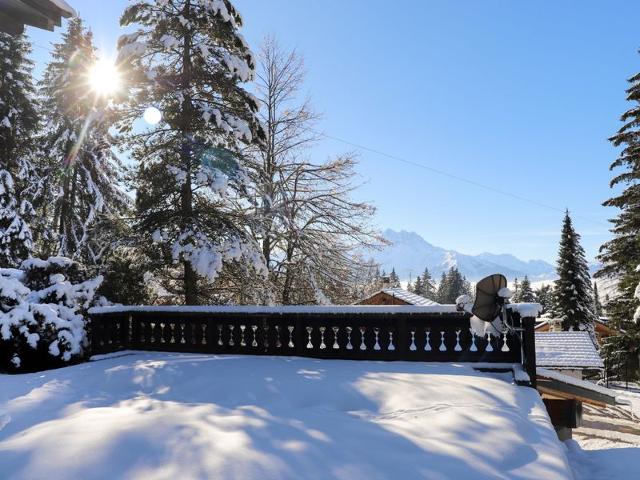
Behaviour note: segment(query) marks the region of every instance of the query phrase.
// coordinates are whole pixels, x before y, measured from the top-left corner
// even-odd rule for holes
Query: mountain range
[[[522,279],[526,274],[532,282],[555,279],[555,265],[542,260],[533,260],[525,261],[509,254],[500,254],[484,253],[477,255],[469,255],[450,250],[430,244],[421,236],[415,232],[388,230],[383,231],[383,236],[391,242],[390,246],[372,254],[374,260],[388,273],[394,268],[401,280],[415,279],[427,267],[437,282],[442,272],[454,266],[470,281],[476,281],[488,275],[495,273],[503,273],[511,282],[516,278]]]

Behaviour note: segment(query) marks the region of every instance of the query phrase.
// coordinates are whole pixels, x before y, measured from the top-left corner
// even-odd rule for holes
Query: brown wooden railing
[[[397,360],[436,362],[522,363],[526,371],[535,383],[534,319],[526,318],[521,321],[515,312],[514,323],[524,326],[522,355],[519,335],[513,334],[476,336],[471,332],[469,315],[461,312],[438,313],[424,312],[413,313],[401,306],[395,314],[387,308],[370,307],[371,311],[362,312],[362,308],[357,308],[351,313],[343,309],[334,313],[306,308],[298,310],[266,309],[259,311],[232,309],[217,311],[173,309],[169,307],[152,310],[138,309],[98,309],[91,312],[90,341],[92,354],[108,353],[124,349],[223,354],[281,355],[336,359]]]

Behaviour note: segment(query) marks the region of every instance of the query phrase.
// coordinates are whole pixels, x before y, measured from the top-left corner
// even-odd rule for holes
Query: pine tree
[[[526,274],[520,285],[519,295],[518,302],[524,303],[528,303],[535,302],[535,295],[531,285],[531,283]]]
[[[561,236],[557,266],[558,279],[555,283],[554,294],[554,315],[562,320],[562,326],[564,330],[588,330],[593,336],[595,315],[593,308],[593,293],[585,254],[580,242],[580,236],[575,232],[568,210],[564,218]]]
[[[106,99],[91,89],[90,72],[98,60],[91,33],[86,30],[80,18],[72,18],[61,42],[55,45],[51,60],[46,69],[41,86],[43,113],[47,122],[41,141],[44,145],[42,154],[50,160],[43,173],[48,190],[41,211],[42,217],[51,221],[43,233],[44,253],[53,253],[80,261],[91,269],[98,269],[106,259],[106,252],[111,249],[112,240],[109,235],[118,219],[128,206],[128,198],[121,188],[122,166],[112,151],[114,142],[110,135]]]
[[[602,304],[599,297],[597,282],[594,281],[593,284],[594,307],[594,312],[598,318],[602,316],[603,315],[603,311]]]
[[[243,20],[229,0],[206,2],[190,0],[166,0],[151,2],[137,2],[127,7],[121,19],[121,26],[137,26],[136,32],[119,38],[119,59],[132,87],[122,108],[120,130],[127,134],[126,143],[138,165],[135,181],[137,190],[137,228],[146,235],[145,247],[155,254],[154,274],[162,279],[164,286],[183,296],[186,304],[199,304],[205,294],[204,280],[214,281],[226,265],[243,262],[261,272],[265,271],[264,259],[245,229],[248,220],[232,209],[231,198],[243,198],[247,179],[242,149],[252,142],[262,141],[265,135],[256,116],[258,106],[255,98],[242,88],[241,83],[253,80],[255,67],[254,56],[238,31]],[[132,129],[135,123],[150,106],[161,113],[161,122],[142,131]]]
[[[518,303],[520,300],[519,301],[520,295],[520,285],[518,281],[517,276],[514,281],[513,291],[513,295],[512,295],[510,300],[514,303]]]
[[[435,301],[436,297],[436,287],[432,279],[432,277],[428,269],[429,268],[425,268],[421,278],[423,293],[422,295],[426,298]]]
[[[35,177],[33,162],[33,139],[38,121],[34,104],[34,89],[32,83],[32,63],[28,58],[30,47],[23,35],[15,37],[0,32],[0,268],[9,267],[16,267],[25,259],[29,257],[33,247],[33,237],[29,223],[34,214],[31,202]]]
[[[540,304],[542,308],[540,314],[543,315],[553,310],[553,289],[551,285],[543,285],[534,291],[535,302]]]
[[[424,295],[424,287],[422,283],[422,280],[420,276],[417,276],[415,282],[411,291],[416,294],[422,296]]]
[[[438,286],[437,296],[437,302],[443,304],[454,304],[459,296],[464,295],[471,295],[471,285],[455,266],[451,266],[446,275],[443,271],[441,280]]]
[[[604,304],[612,327],[624,333],[608,339],[604,347],[605,353],[610,359],[612,355],[631,355],[637,357],[640,353],[640,326],[633,321],[634,313],[640,302],[635,296],[636,287],[640,282],[640,272],[637,268],[640,262],[640,72],[628,79],[627,99],[632,105],[621,117],[622,125],[618,132],[609,139],[615,148],[621,147],[619,155],[610,165],[610,170],[616,172],[609,185],[617,190],[616,195],[604,202],[603,206],[618,208],[618,214],[611,221],[613,238],[602,245],[598,259],[603,266],[595,275],[599,278],[607,278],[615,281],[617,293]]]
[[[399,288],[400,286],[400,280],[398,276],[395,271],[395,268],[391,268],[393,269],[389,275],[390,288]]]
[[[441,275],[441,278],[437,288],[436,297],[436,301],[441,304],[447,303],[450,288],[449,287],[449,278],[445,272],[443,271]]]

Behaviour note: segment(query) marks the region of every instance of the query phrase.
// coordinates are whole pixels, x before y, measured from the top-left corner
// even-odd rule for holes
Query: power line
[[[311,129],[307,129],[312,133],[338,142],[394,160],[416,167],[424,169],[436,174],[443,176],[462,182],[508,197],[540,207],[558,212],[564,213],[565,209],[537,201],[537,200],[526,197],[519,194],[496,188],[492,186],[452,173],[427,165],[388,153],[331,135]],[[609,225],[597,220],[579,215],[571,215],[573,216],[603,226],[609,227]]]

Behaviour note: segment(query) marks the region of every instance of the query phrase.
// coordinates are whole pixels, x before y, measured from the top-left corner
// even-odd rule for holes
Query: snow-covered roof
[[[439,305],[438,303],[419,295],[398,287],[399,288],[385,288],[380,291],[396,298],[405,302],[411,305],[420,306],[428,306]]]
[[[536,360],[537,366],[558,369],[600,369],[604,368],[603,361],[598,352],[589,333],[585,331],[561,331],[557,332],[535,332],[536,356]]]
[[[42,373],[19,375],[0,375],[0,460],[2,478],[204,478],[253,480],[334,479],[537,479],[572,480],[563,445],[558,440],[539,394],[533,388],[514,385],[511,373],[482,373],[465,364],[323,360],[301,358],[137,352],[122,352],[109,358]]]

